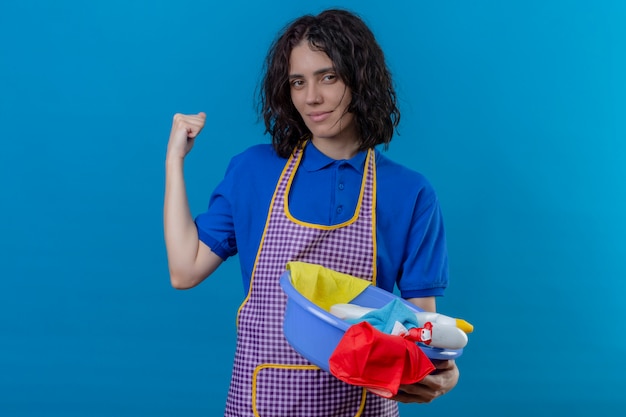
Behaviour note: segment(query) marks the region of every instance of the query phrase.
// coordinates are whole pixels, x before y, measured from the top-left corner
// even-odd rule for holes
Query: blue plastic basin
[[[295,350],[312,363],[325,371],[329,371],[329,359],[350,324],[322,309],[307,299],[294,288],[291,282],[290,271],[285,271],[280,278],[280,284],[287,297],[283,328],[285,337]],[[411,309],[417,312],[422,311],[418,307],[394,294],[371,285],[350,302],[361,306],[375,308],[382,308],[394,299],[399,299]],[[453,359],[459,357],[462,353],[463,349],[456,350],[436,348],[417,343],[430,359]]]

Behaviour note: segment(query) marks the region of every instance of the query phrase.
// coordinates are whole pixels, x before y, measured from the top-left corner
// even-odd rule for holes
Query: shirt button
[[[341,183],[338,185],[339,190],[343,190],[344,189],[344,185],[345,184]]]
[[[342,206],[338,206],[336,210],[336,211],[339,215],[343,210],[343,207]]]

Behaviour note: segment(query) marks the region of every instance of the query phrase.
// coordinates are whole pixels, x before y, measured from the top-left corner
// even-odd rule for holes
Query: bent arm
[[[221,258],[210,250],[211,249],[199,240],[197,229],[191,214],[187,197],[183,171],[183,159],[169,158],[166,162],[166,181],[164,205],[164,232],[170,276],[172,286],[178,289],[186,289],[196,286],[217,269],[222,262]]]
[[[178,114],[174,115],[166,156],[166,179],[164,205],[164,232],[171,283],[175,288],[182,289],[194,287],[212,273],[221,264],[222,259],[211,251],[207,246],[199,241],[196,227],[189,208],[184,178],[184,159],[192,148],[196,138],[205,125],[206,115],[203,111],[194,115],[188,115]]]

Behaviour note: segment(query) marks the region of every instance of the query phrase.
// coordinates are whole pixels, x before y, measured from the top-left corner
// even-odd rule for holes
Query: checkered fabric
[[[362,388],[355,387],[338,380],[330,374],[313,365],[295,351],[286,340],[283,333],[283,318],[287,298],[278,283],[288,261],[301,261],[316,264],[361,278],[372,280],[375,272],[374,221],[375,163],[373,150],[368,152],[357,216],[347,223],[331,227],[315,225],[293,220],[287,214],[289,189],[302,157],[302,150],[296,150],[287,163],[276,188],[252,278],[249,293],[238,314],[238,338],[233,373],[224,416],[299,417],[375,417],[398,416],[397,403],[365,392]]]

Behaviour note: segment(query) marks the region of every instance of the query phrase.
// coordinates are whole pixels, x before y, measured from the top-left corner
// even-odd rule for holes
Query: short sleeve
[[[235,188],[233,182],[235,177],[232,160],[226,171],[224,178],[211,195],[207,211],[202,213],[196,217],[195,222],[198,232],[199,240],[206,244],[216,254],[224,260],[237,254],[237,245],[236,241],[232,208],[231,203],[233,199],[232,193]]]
[[[448,255],[442,215],[440,206],[433,191],[423,203],[417,206],[413,216],[403,258],[402,273],[397,285],[403,298],[442,296],[448,284]]]

